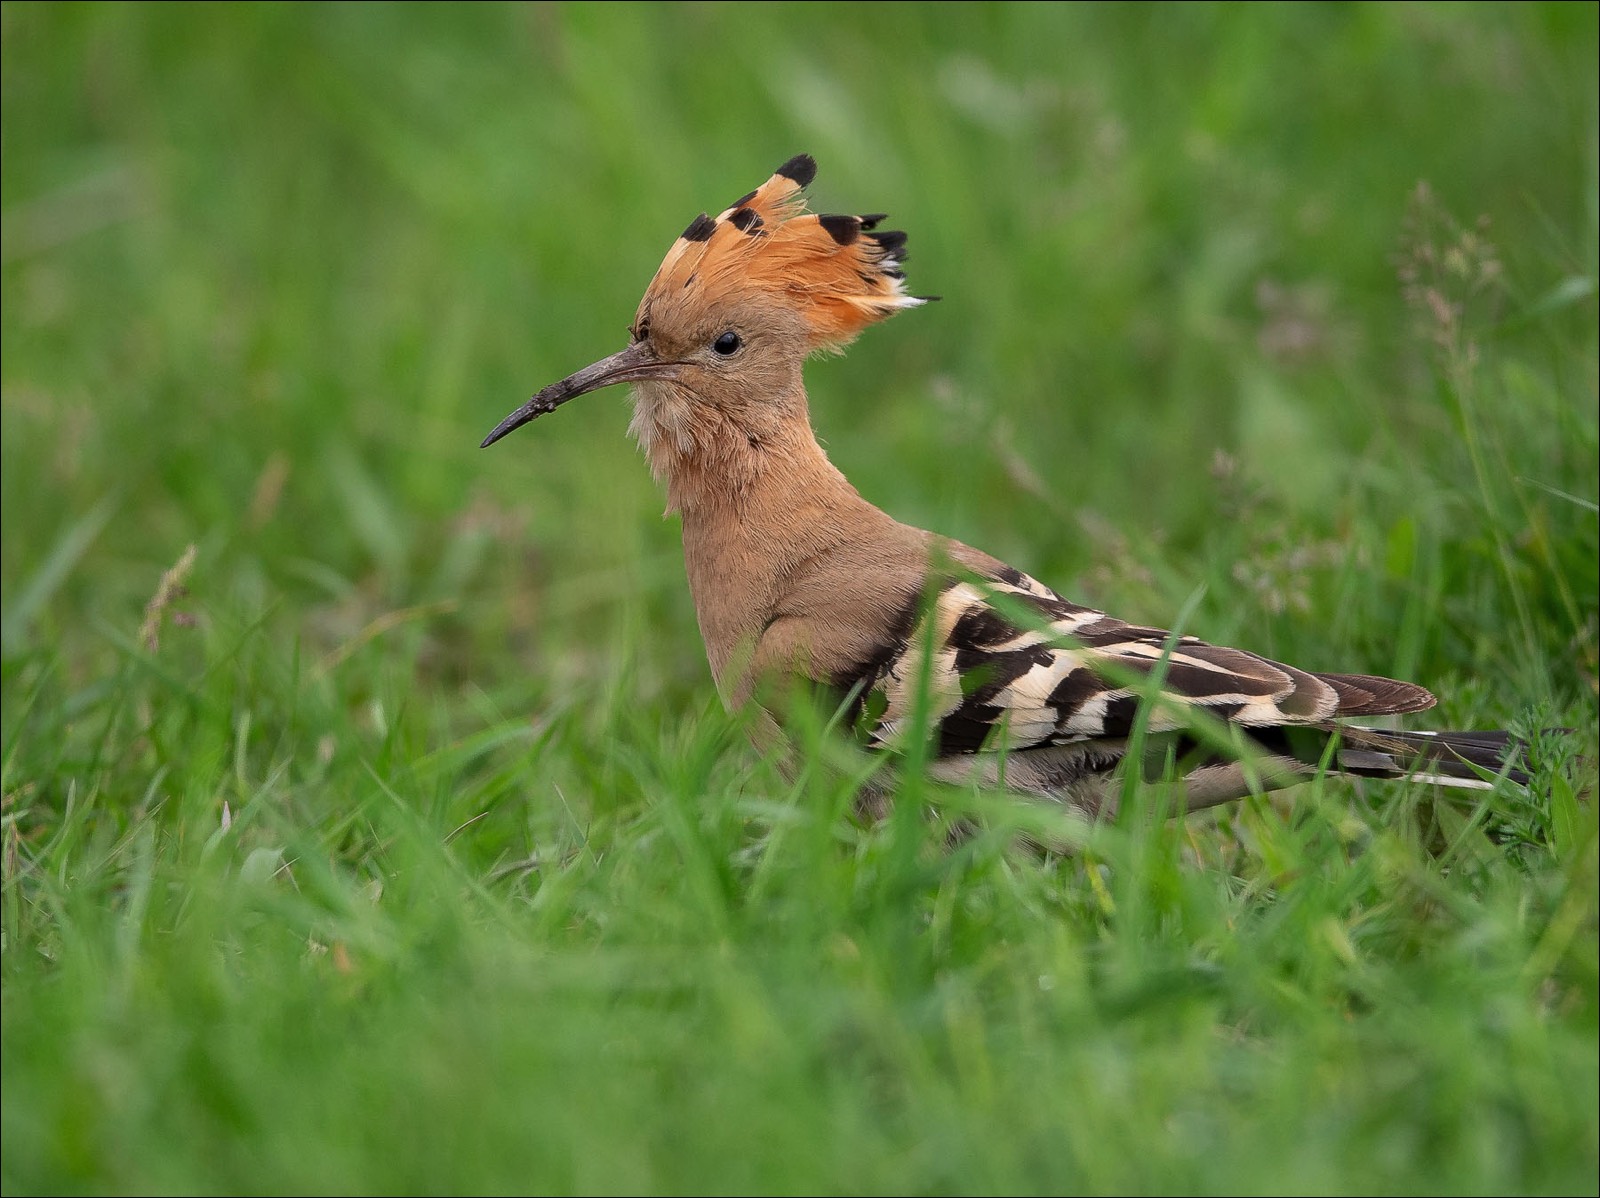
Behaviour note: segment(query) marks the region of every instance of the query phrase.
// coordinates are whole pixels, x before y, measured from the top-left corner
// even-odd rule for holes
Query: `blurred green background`
[[[1437,537],[1455,521],[1417,493],[1411,464],[1451,458],[1426,443],[1456,437],[1443,406],[1416,378],[1427,358],[1395,277],[1419,180],[1467,226],[1486,214],[1519,311],[1593,267],[1593,7],[866,7],[732,11],[717,7],[19,7],[6,16],[4,543],[8,641],[67,639],[98,618],[132,630],[161,570],[197,541],[196,585],[289,615],[320,650],[338,643],[340,605],[459,600],[450,669],[478,682],[508,666],[505,634],[527,637],[521,668],[572,652],[574,634],[545,607],[642,603],[685,672],[698,656],[669,524],[629,442],[620,389],[565,412],[490,455],[475,448],[484,431],[536,388],[621,345],[638,296],[677,231],[803,149],[819,158],[819,207],[888,211],[912,236],[912,284],[945,300],[873,332],[842,362],[817,363],[810,378],[818,430],[849,477],[901,517],[973,541],[1068,588],[1107,551],[1076,517],[1087,509],[1135,543],[1157,534],[1193,546],[1219,522],[1209,474],[1217,449],[1230,453],[1270,506],[1331,526],[1378,490]],[[84,558],[28,606],[17,593],[86,515]],[[1577,408],[1593,398],[1592,361],[1555,362]],[[1593,319],[1587,300],[1566,311],[1575,329]],[[1139,618],[1171,612],[1160,595]]]
[[[950,863],[910,824],[873,832],[767,773],[715,701],[664,502],[628,438],[622,389],[581,401],[484,453],[483,433],[534,390],[623,345],[636,301],[677,232],[803,150],[818,158],[817,209],[887,212],[910,235],[912,291],[943,296],[807,370],[818,436],[861,492],[902,519],[964,539],[1127,619],[1164,624],[1203,583],[1192,631],[1315,668],[1396,672],[1441,693],[1440,725],[1570,724],[1593,751],[1596,666],[1597,7],[1593,4],[3,5],[0,526],[5,755],[5,1189],[692,1189],[1565,1188],[1594,1182],[1594,824],[1581,779],[1451,821],[1398,787],[1308,830],[1263,807],[1100,844],[1099,865],[1018,859],[1002,835]],[[1496,1010],[1521,1080],[1470,1072]],[[147,612],[163,574],[194,544],[183,596]],[[1305,903],[1302,923],[1261,914],[1266,892]],[[1076,968],[1062,995],[1006,987]],[[1351,817],[1393,853],[1349,849]],[[1482,835],[1491,815],[1514,832],[1515,853]],[[1481,855],[1435,863],[1432,836]],[[1014,1080],[1029,1061],[1053,1061],[1057,1079]],[[817,825],[802,854],[772,830]],[[1377,1060],[1422,1062],[1390,1084]],[[1261,1035],[1243,1059],[1214,1044]]]

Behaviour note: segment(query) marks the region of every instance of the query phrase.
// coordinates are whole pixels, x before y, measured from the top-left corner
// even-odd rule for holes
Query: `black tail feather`
[[[1485,788],[1500,776],[1519,786],[1531,781],[1524,763],[1525,744],[1507,731],[1427,732],[1391,731],[1334,723],[1251,729],[1248,736],[1266,754],[1314,768],[1326,763],[1333,772],[1354,776],[1397,779],[1409,777],[1468,788]],[[1190,737],[1179,737],[1176,756],[1190,768],[1224,764],[1229,759]],[[1329,755],[1329,742],[1336,743]]]
[[[1340,742],[1335,761],[1340,772],[1375,777],[1424,776],[1444,784],[1483,785],[1502,775],[1515,784],[1526,785],[1531,779],[1523,764],[1524,744],[1506,731],[1432,732],[1404,732],[1342,726],[1338,730]]]

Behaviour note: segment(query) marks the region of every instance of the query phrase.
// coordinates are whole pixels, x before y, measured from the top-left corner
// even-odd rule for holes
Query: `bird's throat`
[[[800,573],[811,570],[857,539],[881,535],[896,522],[862,498],[830,461],[816,440],[803,407],[786,413],[771,409],[756,421],[671,395],[639,395],[632,428],[669,499],[668,511],[681,516],[686,569],[713,672],[721,682],[726,666],[777,616],[782,597]]]

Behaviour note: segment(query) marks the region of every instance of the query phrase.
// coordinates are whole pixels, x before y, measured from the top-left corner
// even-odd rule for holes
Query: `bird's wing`
[[[847,716],[872,747],[894,744],[912,719],[920,695],[925,695],[941,754],[1003,748],[1009,751],[1128,737],[1151,673],[1161,667],[1160,696],[1148,715],[1152,732],[1182,728],[1189,722],[1185,708],[1199,709],[1249,729],[1322,723],[1334,717],[1412,712],[1433,705],[1432,694],[1412,684],[1362,675],[1314,674],[1243,651],[1127,623],[1067,601],[1025,574],[1003,567],[988,575],[948,579],[917,626],[849,683],[854,696]]]

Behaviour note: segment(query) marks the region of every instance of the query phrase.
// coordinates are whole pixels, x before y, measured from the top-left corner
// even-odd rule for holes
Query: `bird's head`
[[[812,352],[840,350],[868,325],[928,300],[904,291],[905,233],[876,229],[883,217],[816,214],[806,210],[803,190],[816,174],[816,164],[808,154],[785,162],[767,181],[715,217],[700,214],[674,243],[641,300],[626,348],[542,390],[498,425],[483,442],[484,447],[574,397],[616,383],[639,383],[644,403],[690,415],[697,404],[733,411],[756,406],[797,386],[801,364]]]

